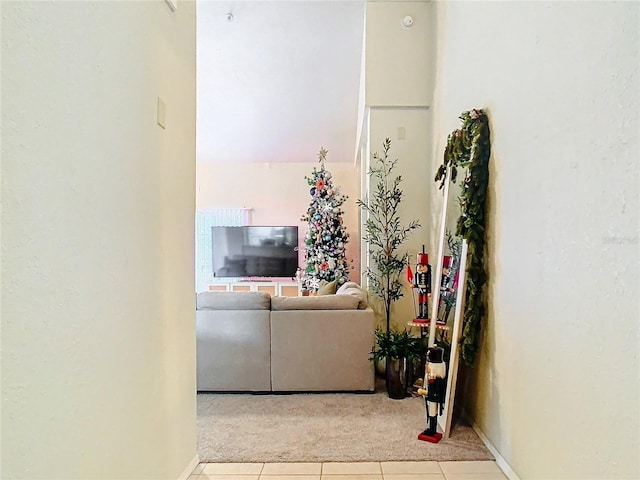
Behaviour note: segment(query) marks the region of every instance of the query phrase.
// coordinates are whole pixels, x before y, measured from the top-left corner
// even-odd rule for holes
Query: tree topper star
[[[321,164],[322,168],[324,168],[324,163],[326,159],[326,154],[327,156],[328,151],[323,148],[325,147],[321,147],[320,151],[318,155],[319,159],[319,163]]]

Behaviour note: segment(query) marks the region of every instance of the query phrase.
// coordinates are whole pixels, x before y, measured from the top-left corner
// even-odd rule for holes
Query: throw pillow
[[[330,281],[332,282],[328,282],[325,280],[320,281],[320,286],[317,292],[317,296],[335,294],[336,292],[337,284],[336,280]]]
[[[349,295],[354,297],[358,299],[358,309],[366,309],[368,305],[367,297],[367,293],[361,289],[361,288],[357,283],[348,281],[344,283],[336,292],[337,295]]]

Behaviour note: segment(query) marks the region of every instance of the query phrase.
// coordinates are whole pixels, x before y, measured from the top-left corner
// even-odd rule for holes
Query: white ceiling
[[[197,161],[203,162],[315,162],[321,146],[327,149],[329,162],[354,162],[364,21],[364,1],[202,1],[197,2]],[[230,12],[233,20],[226,19]]]

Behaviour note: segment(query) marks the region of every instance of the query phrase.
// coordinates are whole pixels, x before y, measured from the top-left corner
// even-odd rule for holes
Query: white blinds
[[[226,208],[222,209],[202,209],[196,211],[196,219],[195,224],[196,228],[195,237],[196,242],[195,249],[195,277],[196,291],[204,291],[208,289],[208,285],[214,281],[212,259],[212,250],[211,227],[216,226],[243,226],[251,224],[251,208]]]

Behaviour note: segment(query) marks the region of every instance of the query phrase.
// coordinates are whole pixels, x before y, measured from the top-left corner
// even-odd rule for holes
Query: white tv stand
[[[272,296],[281,296],[294,297],[302,295],[302,287],[301,282],[281,280],[248,280],[244,281],[238,280],[227,282],[218,282],[210,284],[208,288],[211,291],[260,291],[269,293]]]

